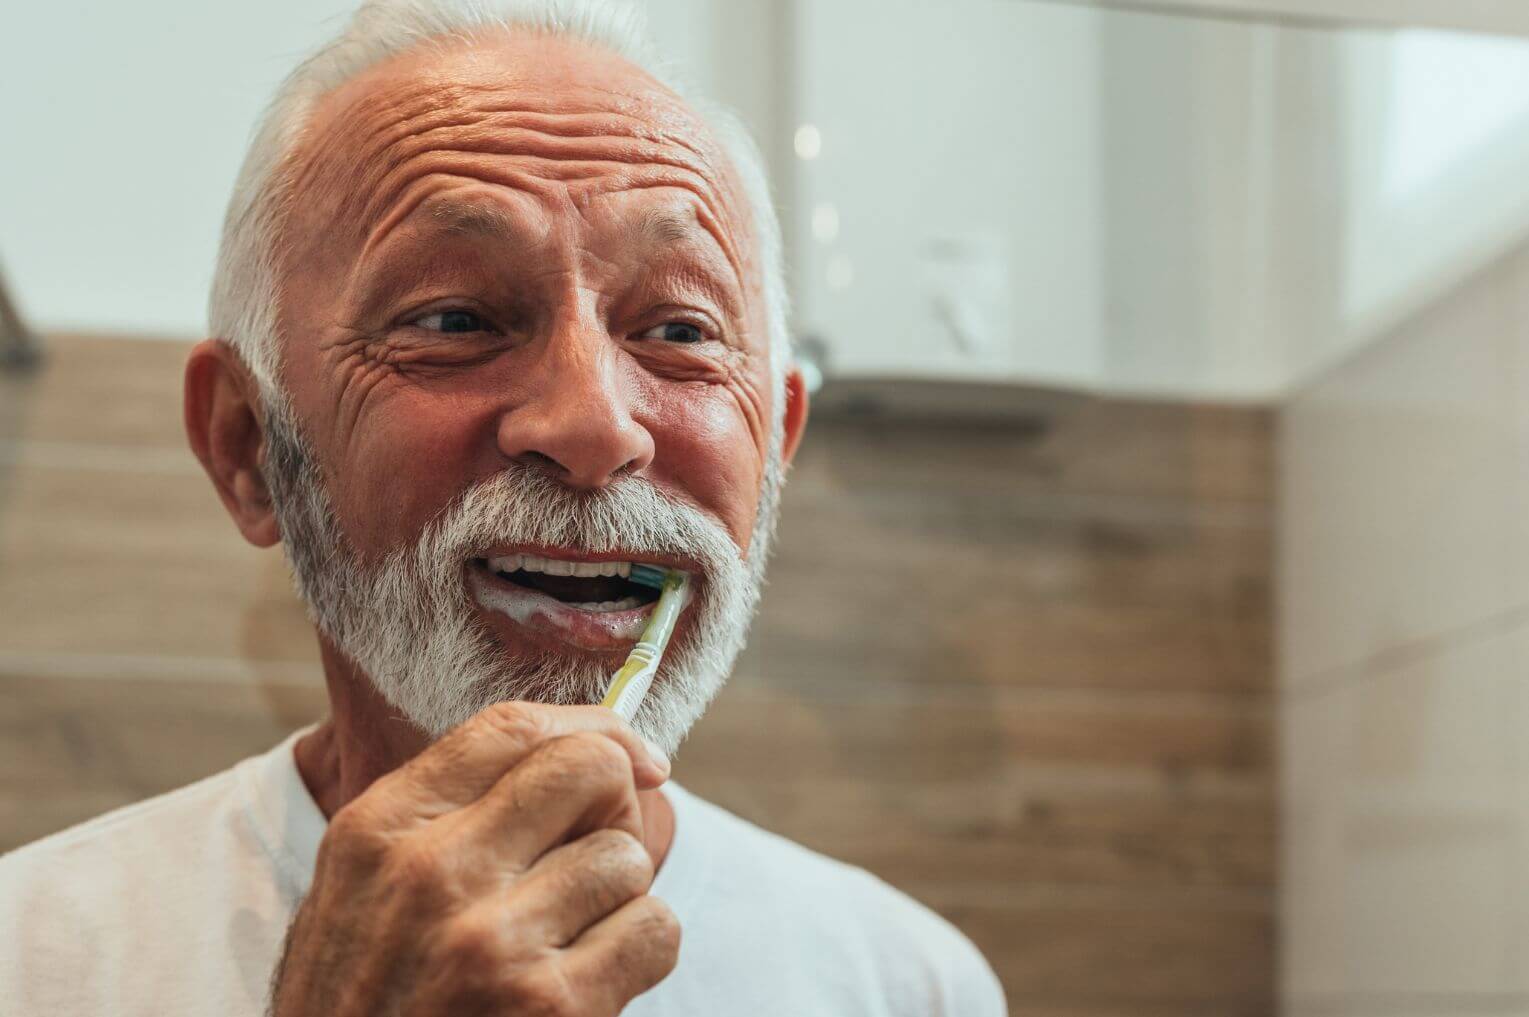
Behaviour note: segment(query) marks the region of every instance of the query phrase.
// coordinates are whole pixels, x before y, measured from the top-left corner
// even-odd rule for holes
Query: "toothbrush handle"
[[[645,648],[640,643],[614,680],[610,691],[607,695],[604,704],[629,723],[633,720],[651,684],[657,669],[656,654],[641,652]]]
[[[678,617],[688,599],[688,576],[678,571],[669,574],[641,640],[633,648],[626,661],[613,677],[601,705],[611,709],[629,723],[633,721],[654,678],[665,648],[672,634]]]

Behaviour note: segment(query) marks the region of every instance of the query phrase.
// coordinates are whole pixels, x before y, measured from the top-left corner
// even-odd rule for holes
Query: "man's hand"
[[[668,773],[621,720],[604,708],[504,703],[487,708],[336,812],[321,845],[313,885],[292,923],[273,983],[271,1013],[276,1017],[356,1017],[376,1015],[613,1015],[672,971],[678,957],[679,925],[667,906],[647,893],[655,872],[643,842],[637,790],[661,785]]]

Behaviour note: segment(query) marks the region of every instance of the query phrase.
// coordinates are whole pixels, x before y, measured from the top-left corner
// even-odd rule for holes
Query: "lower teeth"
[[[630,610],[641,606],[642,602],[638,597],[627,597],[620,600],[612,601],[575,603],[570,606],[587,611],[599,613]]]

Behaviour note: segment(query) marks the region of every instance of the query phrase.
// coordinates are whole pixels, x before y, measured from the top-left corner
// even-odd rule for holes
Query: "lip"
[[[512,643],[534,642],[565,651],[570,647],[619,657],[627,654],[644,632],[653,604],[647,604],[630,610],[595,613],[574,608],[547,594],[504,580],[483,564],[484,559],[518,553],[539,555],[571,561],[627,561],[662,564],[651,556],[627,556],[625,551],[589,554],[521,545],[510,548],[496,548],[480,553],[464,565],[472,600],[493,626],[506,632]],[[682,564],[661,563],[666,567],[683,568]]]

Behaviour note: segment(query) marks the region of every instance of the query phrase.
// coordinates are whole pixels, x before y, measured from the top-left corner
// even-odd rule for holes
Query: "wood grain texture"
[[[1273,1014],[1274,805],[1270,695],[1270,420],[1257,411],[1085,400],[1038,430],[955,422],[817,418],[788,483],[776,556],[761,614],[734,678],[676,758],[676,777],[697,792],[768,828],[871,870],[941,911],[977,942],[1002,977],[1015,1017],[1250,1017]],[[311,633],[278,556],[245,547],[181,442],[179,416],[181,345],[58,336],[46,371],[27,382],[0,379],[0,849],[213,772],[262,749],[324,710]]]

